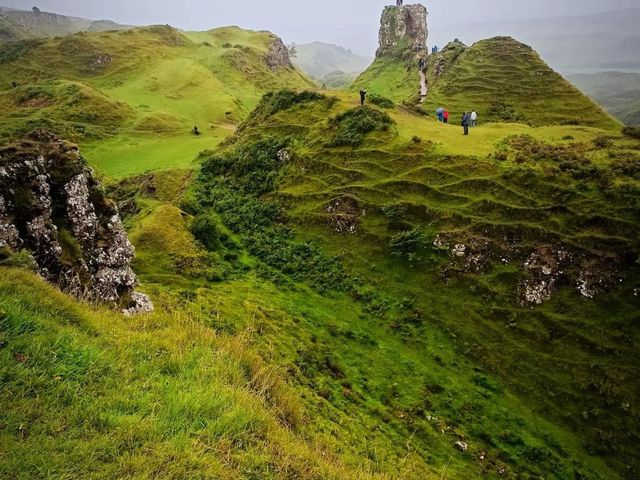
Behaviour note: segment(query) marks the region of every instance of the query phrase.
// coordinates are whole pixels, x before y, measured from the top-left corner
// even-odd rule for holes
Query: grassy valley
[[[18,137],[33,129],[43,127],[80,143],[100,171],[113,178],[170,167],[189,167],[200,151],[215,148],[220,141],[232,134],[236,124],[250,112],[264,92],[274,88],[310,86],[311,82],[293,68],[270,69],[264,61],[276,37],[268,33],[247,32],[234,27],[200,33],[184,34],[170,27],[157,26],[116,32],[81,34],[50,40],[34,40],[0,46],[0,102],[3,114],[0,136],[5,140]],[[197,126],[204,134],[197,138],[191,134],[193,126]]]
[[[568,79],[585,93],[596,101],[619,120],[627,125],[640,125],[640,74],[636,73],[610,72],[603,72],[595,74],[576,74],[568,76]]]
[[[362,108],[356,91],[322,90],[279,55],[276,36],[232,27],[191,33],[160,26],[10,43],[0,47],[0,139],[8,143],[39,127],[78,143],[89,165],[102,174],[107,196],[117,203],[137,255],[133,267],[157,308],[153,314],[131,317],[64,296],[36,275],[26,252],[0,251],[0,478],[404,479],[411,480],[476,479],[630,480],[638,476],[640,368],[638,361],[640,140],[559,76],[529,48],[509,38],[493,38],[468,47],[454,43],[427,61],[429,93],[424,104],[418,104],[418,64],[404,55],[379,56],[353,87],[369,89],[371,102]],[[457,117],[475,107],[482,122],[464,138]],[[450,125],[438,123],[430,113],[438,106],[449,107],[453,119]]]

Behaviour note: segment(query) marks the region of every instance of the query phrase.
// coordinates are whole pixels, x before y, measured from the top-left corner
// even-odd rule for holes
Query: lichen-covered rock
[[[4,197],[0,194],[0,248],[7,247],[13,249],[17,249],[21,246],[22,242],[16,227],[12,224],[12,219],[8,216],[6,203]]]
[[[272,71],[276,71],[284,69],[292,69],[293,67],[290,58],[289,51],[283,42],[279,37],[275,37],[272,41],[265,59],[265,63]]]
[[[90,199],[87,177],[84,173],[75,176],[64,186],[67,197],[67,215],[75,238],[82,244],[92,243],[95,239],[97,227],[97,216],[93,205]]]
[[[524,263],[525,276],[520,283],[520,289],[521,303],[524,305],[539,305],[550,299],[557,286],[559,280],[564,273],[563,269],[571,258],[570,253],[565,249],[561,247],[541,246],[532,253]]]
[[[379,32],[379,47],[376,54],[377,58],[388,54],[399,54],[413,53],[417,55],[424,55],[427,50],[427,40],[428,36],[427,19],[427,8],[420,4],[414,4],[403,6],[390,6],[386,7],[382,14],[380,31]]]
[[[130,304],[127,308],[123,309],[123,313],[128,316],[131,316],[141,314],[150,313],[154,311],[154,306],[150,299],[147,295],[138,292],[134,292],[131,298]]]
[[[114,204],[105,198],[99,184],[81,156],[77,146],[59,139],[48,132],[40,130],[35,132],[22,142],[0,149],[0,247],[14,249],[23,248],[31,252],[38,265],[41,275],[65,291],[77,297],[123,309],[129,314],[151,311],[153,307],[149,298],[134,291],[139,280],[129,266],[135,254]]]

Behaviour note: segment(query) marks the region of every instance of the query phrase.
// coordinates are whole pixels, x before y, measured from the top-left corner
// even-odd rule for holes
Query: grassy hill
[[[183,34],[166,26],[13,43],[0,48],[0,135],[4,141],[43,125],[80,143],[88,162],[106,174],[108,195],[118,203],[137,252],[134,268],[157,309],[152,315],[129,318],[65,298],[29,272],[24,252],[0,252],[0,478],[402,479],[407,480],[479,479],[630,480],[637,477],[640,387],[638,366],[640,142],[619,134],[619,125],[543,64],[529,48],[508,39],[493,39],[468,48],[456,44],[430,59],[428,111],[444,99],[454,115],[471,102],[485,120],[465,138],[459,126],[439,124],[414,105],[418,66],[391,56],[379,58],[361,78],[372,92],[395,100],[361,108],[354,92],[301,91],[311,82],[295,68],[271,68],[266,60],[275,36],[233,28]],[[188,132],[196,123],[204,133],[197,138]]]
[[[277,37],[265,32],[249,32],[233,27],[206,32],[183,34],[170,27],[158,26],[116,32],[88,33],[47,40],[29,40],[0,46],[0,72],[1,140],[16,138],[37,127],[44,127],[80,143],[97,168],[113,178],[165,167],[189,166],[200,151],[215,148],[220,141],[233,133],[235,126],[255,105],[263,93],[274,88],[310,86],[310,80],[293,68],[271,69],[264,60]],[[200,137],[192,136],[190,132],[196,124],[203,133]]]
[[[637,178],[616,166],[630,155],[638,165],[637,143],[602,130],[574,127],[485,126],[473,130],[471,139],[463,141],[459,127],[443,125],[399,110],[384,113],[353,108],[356,102],[345,95],[336,100],[301,97],[287,110],[271,108],[282,103],[268,98],[252,120],[244,125],[229,150],[205,161],[196,192],[199,216],[212,211],[248,245],[249,252],[272,269],[268,275],[287,285],[288,279],[308,282],[326,296],[352,296],[352,306],[337,309],[328,325],[317,325],[311,345],[321,344],[329,359],[327,372],[307,372],[307,382],[324,390],[330,403],[371,426],[384,422],[396,438],[411,438],[412,450],[427,452],[428,469],[436,474],[447,466],[451,478],[478,478],[483,470],[492,475],[504,467],[511,479],[542,476],[550,478],[625,478],[636,469],[632,445],[637,429],[628,399],[637,396],[636,329],[637,298],[633,293],[640,279],[637,264]],[[525,302],[521,291],[535,275],[527,264],[552,252],[570,252],[571,260],[543,268],[563,268],[551,299],[533,307]],[[620,269],[600,283],[608,291],[592,301],[580,286],[586,271],[604,273],[614,263]],[[290,160],[283,164],[269,162],[270,155],[289,144]],[[455,453],[456,440],[472,445],[467,453]],[[352,437],[355,426],[346,426],[340,437]],[[351,310],[365,310],[352,319]]]
[[[177,310],[148,317],[130,318],[77,303],[64,296],[32,273],[0,267],[0,376],[2,380],[0,426],[1,461],[0,478],[32,479],[39,478],[142,478],[165,479],[192,478],[230,479],[249,478],[361,479],[374,477],[354,467],[347,468],[328,452],[317,456],[318,446],[304,432],[304,419],[294,391],[283,381],[283,373],[264,362],[250,346],[252,331],[233,337],[217,333],[193,318]]]
[[[579,74],[571,75],[567,78],[585,93],[596,101],[619,120],[627,125],[640,125],[640,74],[619,72],[602,72],[595,74]]]
[[[484,121],[513,121],[537,126],[570,123],[607,128],[618,128],[619,124],[605,113],[599,107],[547,66],[531,48],[506,36],[478,42],[470,47],[457,43],[452,43],[438,53],[429,57],[427,71],[429,90],[424,107],[429,113],[440,107],[447,107],[456,121],[464,112],[475,108]],[[374,93],[384,95],[398,102],[417,98],[419,91],[418,66],[416,61],[391,55],[385,55],[376,59],[369,69],[356,80],[354,88],[365,88]]]

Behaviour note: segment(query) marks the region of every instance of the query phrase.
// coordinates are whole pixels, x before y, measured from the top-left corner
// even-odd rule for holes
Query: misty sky
[[[219,26],[237,25],[245,28],[274,31],[287,42],[305,43],[316,40],[340,44],[362,54],[372,55],[377,45],[377,31],[381,9],[391,0],[232,0],[228,1],[218,0],[0,0],[0,5],[29,9],[35,4],[45,11],[97,19],[110,19],[120,23],[137,25],[158,24],[169,24],[186,30],[205,30]],[[621,8],[638,7],[638,0],[526,0],[424,0],[430,13],[429,24],[440,32],[445,26],[493,20],[506,20],[588,14]],[[458,34],[452,30],[451,39]]]

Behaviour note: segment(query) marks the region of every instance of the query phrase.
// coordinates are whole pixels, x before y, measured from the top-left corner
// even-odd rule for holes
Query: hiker
[[[364,106],[366,98],[367,92],[366,90],[360,90],[360,96],[361,106]]]
[[[449,122],[449,112],[446,108],[443,114],[443,120],[445,124],[448,124]]]
[[[432,49],[432,54],[438,53],[438,49],[439,50],[437,46],[433,46]]]
[[[462,120],[462,124],[464,131],[464,135],[469,135],[469,127],[471,120],[471,116],[466,111],[463,115]]]
[[[201,134],[201,133],[197,126],[194,126],[192,130],[192,133],[196,136],[200,136]]]
[[[474,109],[470,115],[470,121],[471,127],[476,127],[477,125],[477,121],[478,115],[476,111]]]
[[[441,107],[436,110],[437,117],[439,122],[443,122],[444,117],[444,113],[445,109]]]

